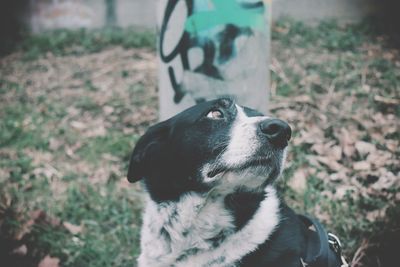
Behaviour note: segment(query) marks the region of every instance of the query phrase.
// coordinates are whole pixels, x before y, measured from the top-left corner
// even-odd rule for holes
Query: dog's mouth
[[[271,160],[270,158],[266,158],[262,157],[264,158],[258,158],[252,159],[240,165],[232,167],[233,166],[218,166],[207,173],[208,178],[213,178],[219,174],[231,171],[242,171],[249,168],[264,167],[265,167],[271,164]]]

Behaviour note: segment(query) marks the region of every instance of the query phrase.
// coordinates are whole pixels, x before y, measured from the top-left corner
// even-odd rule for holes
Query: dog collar
[[[303,267],[350,267],[342,254],[342,249],[340,241],[338,237],[330,233],[327,233],[326,231],[319,221],[311,217],[303,215],[298,215],[301,221],[305,224],[308,229],[306,239],[307,237],[307,243],[306,250],[303,257],[300,260]],[[310,229],[311,226],[313,226],[314,230]]]

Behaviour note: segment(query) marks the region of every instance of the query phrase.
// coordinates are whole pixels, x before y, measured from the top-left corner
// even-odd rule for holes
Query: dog
[[[341,266],[338,253],[333,253],[329,248],[330,261],[324,258],[321,265],[306,262],[307,255],[314,251],[318,254],[326,244],[318,243],[318,230],[310,231],[310,225],[319,228],[319,223],[297,215],[278,196],[274,183],[283,170],[288,142],[291,137],[291,129],[286,122],[266,116],[255,110],[238,105],[232,98],[222,98],[198,104],[167,120],[150,127],[138,141],[131,156],[128,172],[128,181],[133,182],[142,181],[147,197],[141,232],[141,253],[138,259],[138,267],[195,266],[268,266],[276,267],[323,266]],[[315,260],[312,254],[309,261]],[[317,244],[311,247],[309,243]]]

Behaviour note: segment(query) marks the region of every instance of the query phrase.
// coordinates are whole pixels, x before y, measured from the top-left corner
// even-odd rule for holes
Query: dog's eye
[[[207,115],[208,118],[215,119],[222,119],[224,117],[223,113],[219,110],[215,109],[217,110],[211,110]]]

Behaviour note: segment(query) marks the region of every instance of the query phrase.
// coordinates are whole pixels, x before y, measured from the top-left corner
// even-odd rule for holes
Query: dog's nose
[[[290,140],[291,136],[291,129],[289,125],[285,122],[281,120],[277,119],[270,119],[262,121],[259,125],[261,131],[268,139],[272,144],[280,147],[284,147],[287,146],[287,142]]]

